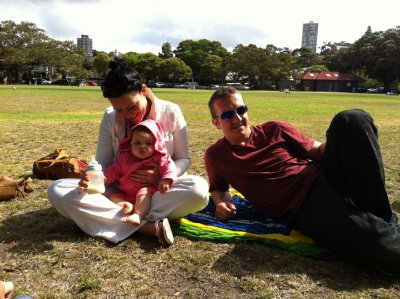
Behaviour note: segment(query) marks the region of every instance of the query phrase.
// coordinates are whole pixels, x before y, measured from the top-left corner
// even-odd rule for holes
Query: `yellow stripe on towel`
[[[211,226],[206,225],[199,223],[193,222],[188,219],[180,218],[175,221],[185,225],[189,225],[198,228],[202,230],[220,232],[222,233],[252,238],[257,238],[275,240],[279,240],[288,243],[294,244],[299,242],[311,245],[315,244],[314,240],[306,236],[300,232],[296,230],[292,230],[289,236],[281,234],[255,234],[246,232],[234,231],[222,228]]]

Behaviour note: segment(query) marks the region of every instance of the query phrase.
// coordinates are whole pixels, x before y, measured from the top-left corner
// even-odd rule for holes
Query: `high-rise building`
[[[315,52],[316,52],[317,47],[318,27],[318,23],[313,23],[315,22],[311,21],[308,23],[304,23],[303,25],[302,40],[302,47],[305,47],[310,49]]]
[[[92,50],[92,39],[90,39],[88,35],[81,35],[81,37],[79,38],[77,38],[77,46],[86,50],[88,56],[92,56],[93,55]]]

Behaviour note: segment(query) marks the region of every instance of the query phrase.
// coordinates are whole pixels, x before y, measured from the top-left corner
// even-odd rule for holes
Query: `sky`
[[[235,0],[202,0],[198,1],[182,0],[64,0],[0,0],[0,21],[11,20],[17,23],[23,22],[31,22],[45,31],[49,37],[60,41],[69,40],[76,42],[83,33],[93,40],[93,49],[106,52],[117,51],[121,53],[132,52],[142,53],[149,52],[159,54],[163,43],[169,42],[174,50],[179,43],[186,39],[198,40],[205,39],[221,42],[222,46],[231,51],[238,44],[254,44],[261,47],[271,44],[279,48],[286,47],[292,50],[301,47],[302,32],[303,24],[312,21],[319,24],[317,47],[322,46],[324,42],[355,42],[364,34],[370,25],[373,31],[385,31],[400,24],[400,0],[365,1],[339,0],[334,1],[314,0],[249,0],[245,1]]]

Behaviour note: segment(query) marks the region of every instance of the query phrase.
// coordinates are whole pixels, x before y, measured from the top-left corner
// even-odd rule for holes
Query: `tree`
[[[299,68],[303,68],[308,67],[312,65],[317,65],[321,64],[321,60],[319,56],[315,52],[310,49],[306,47],[301,47],[303,48],[292,50],[292,55],[296,58],[295,63],[296,67]]]
[[[0,23],[0,68],[10,74],[14,81],[21,78],[23,74],[29,74],[33,67],[38,66],[45,66],[50,70],[57,69],[61,72],[66,72],[68,67],[76,73],[83,71],[82,63],[85,57],[83,50],[79,48],[71,41],[59,41],[49,38],[43,29],[38,28],[35,24],[28,22],[21,22],[19,25],[12,21],[4,21]]]
[[[329,69],[324,65],[314,65],[307,67],[305,71],[308,72],[316,72],[329,71]]]
[[[138,54],[138,59],[135,65],[136,70],[139,72],[144,80],[152,80],[157,79],[159,71],[160,64],[162,60],[162,59],[152,53],[140,53],[142,54]]]
[[[143,53],[129,52],[125,54],[124,53],[123,58],[127,61],[128,65],[136,69],[145,81],[157,79],[160,65],[162,59],[152,53]]]
[[[346,57],[348,63],[351,68],[363,72],[371,78],[379,80],[383,82],[384,88],[385,91],[389,91],[393,83],[400,78],[400,29],[389,29],[386,31],[375,32],[364,35],[351,46]]]
[[[280,49],[272,45],[267,45],[264,49],[260,48],[253,44],[246,46],[240,44],[233,50],[233,54],[229,64],[229,69],[233,74],[235,81],[239,80],[240,78],[244,78],[257,88],[265,88],[271,82],[276,82],[282,79],[286,79],[290,77],[291,63],[291,54],[285,49]]]
[[[208,55],[203,63],[201,67],[200,76],[201,80],[209,83],[214,82],[222,82],[224,79],[225,75],[223,67],[223,59],[220,57],[216,55]]]
[[[2,21],[0,25],[0,68],[11,74],[11,77],[15,80],[19,79],[20,74],[27,72],[30,68],[32,64],[31,62],[31,58],[34,53],[33,49],[35,45],[40,44],[48,40],[44,30],[37,28],[35,24],[26,22],[22,22],[20,25],[12,21]]]
[[[264,53],[263,49],[259,48],[253,44],[246,46],[239,44],[234,48],[232,57],[230,61],[229,70],[231,71],[234,81],[238,81],[242,77],[248,77],[248,80],[254,85],[261,85],[266,83],[260,83],[265,81],[263,76],[269,76],[262,71],[262,65],[265,60]]]
[[[180,59],[176,57],[172,57],[161,61],[159,74],[161,79],[167,81],[173,82],[174,83],[179,80],[184,79],[188,79],[192,77],[192,72],[189,66],[188,66]]]
[[[159,57],[163,59],[165,59],[173,57],[173,54],[171,44],[168,42],[166,42],[162,44],[162,52],[158,54]]]
[[[124,53],[123,57],[127,62],[129,66],[135,68],[139,60],[139,58],[140,54],[135,52],[129,52],[125,54]]]
[[[200,75],[205,61],[209,55],[214,55],[224,59],[229,56],[228,51],[222,46],[220,42],[216,41],[210,41],[206,39],[202,39],[197,41],[189,40],[185,40],[179,43],[178,47],[174,51],[175,57],[179,58],[185,62],[191,69],[193,73],[193,77],[197,80],[201,77]]]
[[[324,43],[321,48],[320,55],[322,60],[322,64],[326,66],[328,70],[344,72],[352,72],[352,70],[348,63],[346,58],[351,44],[343,41],[338,43],[330,43],[332,42]]]
[[[98,74],[99,77],[105,77],[107,73],[109,68],[109,64],[111,60],[111,59],[108,54],[107,54],[104,52],[97,52],[97,56],[95,58],[93,63],[94,67],[94,68]]]
[[[88,72],[83,66],[86,56],[84,49],[79,48],[71,41],[57,41],[53,40],[49,43],[53,55],[50,60],[37,63],[37,65],[51,65],[65,76],[72,76],[80,78],[88,78]]]
[[[265,49],[266,53],[270,58],[270,64],[268,67],[272,68],[271,73],[271,77],[274,78],[276,86],[277,86],[280,80],[285,80],[289,79],[292,75],[293,63],[293,56],[288,48],[278,48],[272,45],[267,45]]]

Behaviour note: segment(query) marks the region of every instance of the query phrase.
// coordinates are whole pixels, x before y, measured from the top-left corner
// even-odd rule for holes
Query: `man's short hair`
[[[240,92],[236,89],[232,87],[228,86],[223,86],[225,87],[220,87],[217,89],[215,91],[212,95],[208,103],[209,108],[212,118],[217,118],[217,116],[215,110],[214,103],[217,99],[224,98],[228,98],[233,94],[239,93]]]

